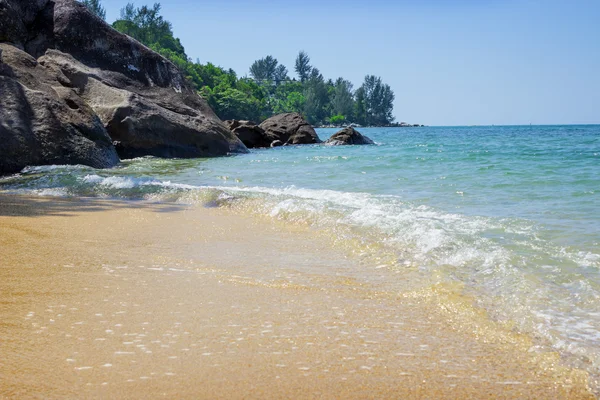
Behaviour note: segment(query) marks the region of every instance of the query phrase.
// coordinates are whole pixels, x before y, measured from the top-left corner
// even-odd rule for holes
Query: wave
[[[404,200],[396,196],[299,188],[292,186],[286,188],[202,186],[138,175],[134,176],[127,171],[99,171],[80,166],[49,166],[29,168],[16,175],[0,179],[0,189],[7,192],[55,196],[78,196],[173,202],[227,208],[240,213],[256,213],[287,222],[305,224],[330,233],[336,245],[345,245],[360,256],[399,273],[407,290],[416,290],[438,284],[455,283],[495,320],[512,323],[522,332],[533,336],[543,349],[556,349],[575,366],[584,367],[595,376],[600,376],[600,353],[596,347],[600,336],[600,282],[597,278],[600,267],[600,255],[592,250],[562,246],[548,239],[545,227],[529,220],[466,215]]]

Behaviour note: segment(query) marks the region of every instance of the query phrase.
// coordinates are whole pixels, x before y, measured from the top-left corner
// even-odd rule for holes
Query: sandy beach
[[[594,398],[587,386],[587,373],[562,367],[557,354],[531,351],[531,340],[491,321],[466,299],[436,287],[417,292],[404,292],[389,282],[399,281],[397,273],[357,257],[322,232],[224,209],[175,204],[14,196],[1,195],[0,204],[0,398],[140,398],[222,399],[245,398],[340,398],[444,398],[569,399]]]

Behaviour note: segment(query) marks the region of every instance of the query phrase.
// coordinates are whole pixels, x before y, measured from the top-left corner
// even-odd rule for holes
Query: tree
[[[174,38],[171,23],[163,18],[160,14],[161,7],[160,3],[155,3],[152,8],[145,6],[136,9],[133,3],[128,3],[121,11],[120,19],[113,23],[113,28],[134,38],[156,51],[163,49],[168,49],[187,60],[187,56],[183,46],[178,38]]]
[[[353,87],[352,83],[342,78],[338,78],[335,83],[331,106],[332,115],[341,116],[351,119],[354,113],[354,96],[352,92]]]
[[[84,5],[93,13],[99,17],[104,20],[106,19],[106,12],[104,7],[100,4],[100,0],[80,0],[80,2]]]
[[[355,93],[356,100],[354,109],[355,121],[362,125],[368,125],[367,118],[366,102],[365,95],[365,90],[362,85]]]
[[[269,55],[264,58],[257,60],[251,65],[250,70],[250,74],[255,80],[260,81],[274,81],[278,65],[278,60]],[[287,75],[287,69],[286,72]]]
[[[288,75],[288,71],[286,67],[281,64],[276,67],[274,74],[273,79],[277,85],[281,84],[289,79]]]
[[[346,120],[346,117],[343,115],[335,115],[331,117],[330,116],[329,121],[330,123],[335,125],[339,125],[343,124]]]
[[[329,94],[327,85],[324,80],[323,76],[317,68],[312,68],[310,77],[304,84],[305,88],[304,92],[305,102],[305,106],[304,106],[306,117],[310,123],[315,124],[323,122],[328,115],[327,108],[329,101]]]
[[[289,93],[285,98],[280,100],[276,102],[273,108],[273,112],[276,114],[293,112],[304,113],[305,103],[306,99],[302,93],[294,91]]]
[[[274,91],[279,91],[280,84],[277,88],[267,85],[261,85],[254,80],[246,77],[239,78],[233,69],[225,69],[210,63],[202,64],[197,60],[194,64],[187,56],[179,39],[173,36],[172,25],[160,15],[161,7],[158,2],[152,7],[143,6],[137,9],[133,3],[128,3],[121,11],[120,19],[113,24],[114,28],[133,37],[171,61],[180,69],[187,79],[207,101],[220,119],[244,119],[260,121],[272,116],[273,110],[272,104]],[[287,77],[287,69],[283,66],[278,66],[277,60],[270,56],[262,60],[269,71],[267,74],[269,79],[276,77],[284,81]],[[287,107],[295,107],[303,100],[292,97]]]
[[[386,125],[391,123],[394,119],[392,114],[393,110],[393,103],[395,96],[390,86],[383,83],[380,77],[376,77],[372,75],[367,75],[363,84],[357,92],[357,99],[358,111],[364,120],[362,123],[368,125]],[[359,92],[360,90],[360,106],[359,103]]]
[[[310,59],[306,52],[300,51],[296,59],[295,64],[295,70],[301,82],[305,82],[309,77],[313,68],[310,65]]]

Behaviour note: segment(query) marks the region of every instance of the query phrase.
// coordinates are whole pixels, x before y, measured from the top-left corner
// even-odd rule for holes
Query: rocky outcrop
[[[91,108],[71,90],[62,86],[55,81],[49,71],[28,54],[18,48],[0,43],[1,59],[0,72],[0,174],[17,172],[29,165],[56,164],[83,164],[98,168],[112,167],[118,163],[119,159],[111,140],[103,124]]]
[[[272,138],[271,142],[278,140],[288,145],[321,143],[322,142],[313,128],[299,113],[287,113],[274,116],[266,120],[259,125],[265,132],[268,137]]]
[[[228,120],[224,121],[225,125],[241,140],[246,147],[251,148],[263,148],[270,147],[276,138],[266,134],[266,133],[262,128],[251,121],[241,120]]]
[[[325,143],[329,145],[369,145],[374,143],[371,139],[363,135],[357,131],[352,127],[347,127],[332,135]]]
[[[56,122],[65,124],[62,130],[68,133],[56,136],[50,128],[37,124],[35,133],[44,137],[43,141],[32,142],[18,139],[19,131],[12,128],[10,112],[1,102],[0,121],[4,136],[13,136],[14,147],[21,143],[25,147],[8,152],[5,146],[0,147],[0,170],[6,172],[21,164],[14,159],[15,152],[29,152],[26,147],[46,156],[35,163],[70,162],[67,156],[71,151],[78,163],[95,166],[114,166],[114,149],[104,161],[79,159],[86,152],[67,150],[66,143],[79,143],[71,135],[83,126],[69,115],[74,113],[85,114],[100,127],[104,136],[108,133],[121,157],[127,158],[148,155],[167,157],[200,157],[224,155],[231,152],[246,152],[246,147],[219,119],[206,103],[186,81],[178,69],[170,62],[133,39],[114,30],[74,0],[0,0],[0,42],[4,42],[4,52],[24,50],[29,56],[28,61],[31,65],[27,71],[15,65],[14,57],[4,61],[3,77],[13,80],[26,90],[20,101],[23,108],[31,110],[29,119],[44,115],[44,109],[54,110]],[[63,116],[55,101],[77,106]],[[11,77],[9,72],[16,69],[22,72]],[[40,97],[33,92],[44,92],[46,97]],[[13,84],[13,93],[19,87]],[[62,155],[56,155],[59,147]]]

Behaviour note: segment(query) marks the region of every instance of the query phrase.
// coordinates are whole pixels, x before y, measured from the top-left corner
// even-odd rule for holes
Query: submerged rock
[[[260,126],[271,140],[271,144],[274,140],[279,140],[285,144],[305,144],[322,143],[322,142],[313,128],[299,113],[286,113],[274,116],[264,121]]]
[[[375,143],[371,139],[363,135],[357,131],[352,127],[347,127],[331,136],[325,143],[329,145],[370,145]]]
[[[224,155],[231,152],[247,152],[246,147],[222,122],[185,79],[175,65],[135,40],[118,32],[74,0],[0,0],[0,42],[4,42],[1,68],[3,100],[0,104],[0,126],[3,143],[0,147],[0,173],[14,172],[26,164],[79,163],[96,167],[111,166],[118,162],[111,140],[117,142],[119,155],[126,158],[148,155],[167,157],[199,157]],[[10,92],[10,102],[4,98]],[[5,56],[10,49],[11,57]],[[92,148],[102,149],[95,153]]]

